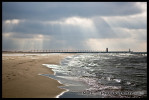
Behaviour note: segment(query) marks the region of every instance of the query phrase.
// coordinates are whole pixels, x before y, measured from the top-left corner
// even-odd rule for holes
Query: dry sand
[[[52,55],[44,56],[21,56],[2,56],[2,98],[55,98],[56,96],[64,91],[67,91],[64,89],[58,88],[58,86],[63,86],[59,82],[53,79],[46,77],[38,75],[39,74],[53,74],[53,71],[50,69],[42,65],[43,64],[59,64],[60,60],[66,57],[66,56],[75,55],[73,54],[50,54]]]

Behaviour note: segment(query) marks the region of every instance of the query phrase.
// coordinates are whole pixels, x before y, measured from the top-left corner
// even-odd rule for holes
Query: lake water
[[[78,54],[73,56],[70,56],[62,60],[60,65],[56,65],[42,64],[47,67],[52,68],[55,74],[53,75],[47,74],[43,74],[41,75],[46,76],[57,80],[66,86],[64,86],[59,87],[69,90],[59,97],[60,98],[112,98],[138,98],[147,97],[147,55],[127,54],[120,54],[122,53],[117,54],[111,53],[107,53],[103,54],[99,53],[93,54],[86,53],[82,54]]]

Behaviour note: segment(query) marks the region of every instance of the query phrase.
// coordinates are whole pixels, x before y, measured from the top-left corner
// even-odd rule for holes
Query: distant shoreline
[[[3,54],[7,54],[14,53],[12,54],[16,53],[21,54],[19,53],[23,54],[21,53],[26,54],[38,54],[42,53],[40,54],[44,53],[42,54],[51,53],[62,53],[67,54],[67,53],[71,54],[82,53],[114,53],[119,54],[117,53],[131,54],[139,54],[143,55],[141,54],[145,55],[148,53],[146,52],[140,52],[126,51],[107,51],[109,52],[104,51],[98,52],[100,51],[88,51],[90,52],[86,51],[72,51],[66,52],[62,51],[50,52],[26,52],[20,51],[22,52],[7,51],[2,51]]]

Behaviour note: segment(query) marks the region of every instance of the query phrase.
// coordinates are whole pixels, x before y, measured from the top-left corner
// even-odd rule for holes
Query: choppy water
[[[70,90],[59,97],[61,98],[65,98],[69,97],[74,98],[85,98],[89,97],[94,98],[132,98],[147,97],[147,55],[145,56],[133,54],[81,54],[72,56],[66,58],[61,61],[61,65],[54,65],[42,64],[50,68],[52,68],[55,73],[55,75],[43,74],[41,75],[50,77],[60,81],[63,85],[66,85],[60,88],[64,88]]]

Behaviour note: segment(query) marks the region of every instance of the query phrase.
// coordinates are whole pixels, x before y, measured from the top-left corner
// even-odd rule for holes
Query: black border
[[[147,6],[148,4],[148,0],[2,0],[1,3],[1,15],[2,13],[2,2],[147,2]],[[2,86],[2,61],[1,64],[1,77],[0,75],[1,81],[1,86]],[[2,29],[1,31],[1,51],[2,49]],[[137,98],[140,99],[148,99],[148,89],[149,88],[147,88],[147,94],[147,98]],[[148,35],[147,36],[147,55],[148,53]],[[1,28],[2,26],[2,16],[1,18]],[[148,67],[147,69],[147,77],[148,75]],[[3,99],[7,99],[6,98],[2,98],[2,94],[1,95],[1,98]],[[49,99],[56,99],[54,98],[46,98]],[[2,60],[2,53],[1,55],[1,62]],[[1,87],[1,94],[2,93],[2,87]],[[128,99],[133,99],[131,98],[125,98]],[[147,8],[147,13],[148,11],[148,6]],[[148,21],[148,17],[147,18],[147,23]],[[148,26],[147,24],[147,28],[148,30]],[[148,80],[147,78],[147,83],[148,83]],[[148,55],[147,58],[148,60]],[[17,99],[19,98],[14,98]],[[27,98],[22,98],[25,99]],[[103,98],[98,98],[101,99]],[[148,16],[148,12],[147,15]],[[146,32],[148,33],[148,31]],[[148,84],[147,85],[147,86],[148,87]],[[20,97],[19,99],[21,99]],[[41,99],[43,99],[42,97]],[[61,97],[60,99],[62,99]]]

